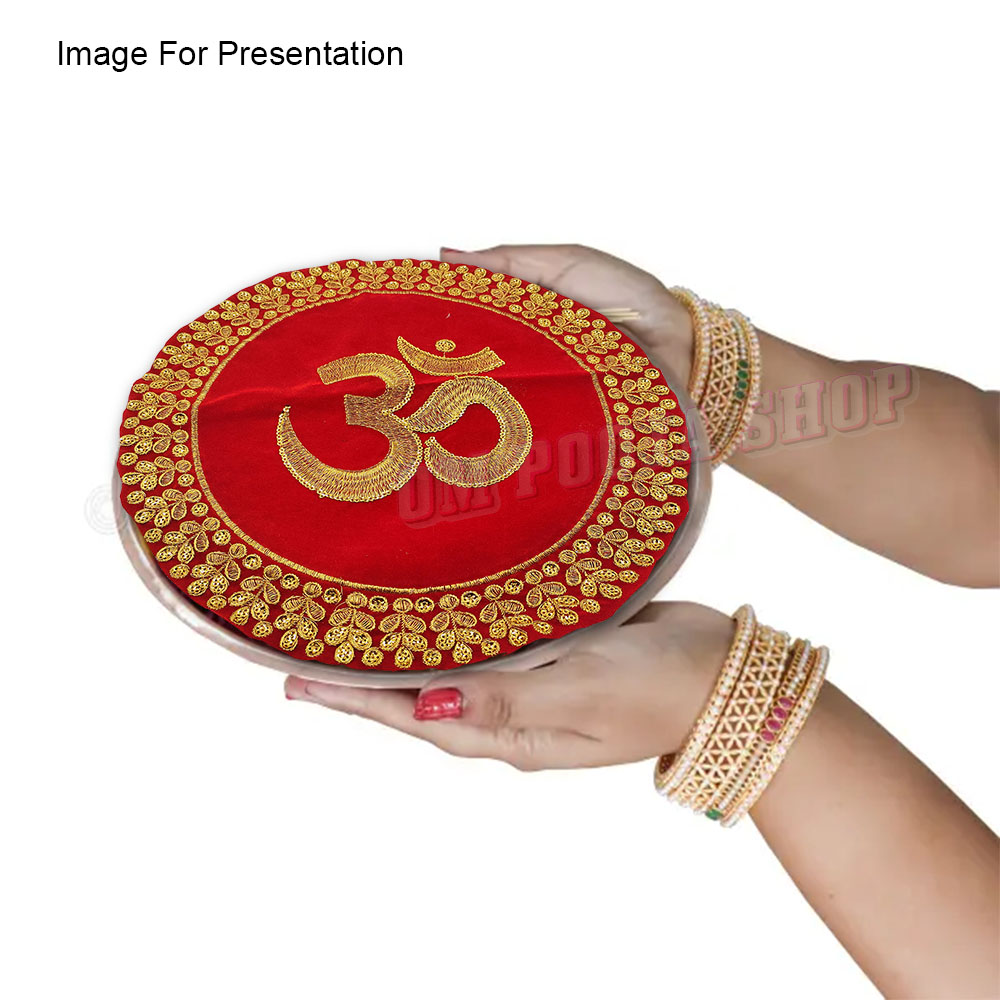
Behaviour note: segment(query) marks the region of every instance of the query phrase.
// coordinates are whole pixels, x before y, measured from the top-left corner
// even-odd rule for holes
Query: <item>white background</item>
[[[648,764],[591,772],[522,774],[495,763],[454,760],[398,734],[282,698],[280,677],[222,651],[174,621],[138,583],[109,527],[108,482],[127,388],[174,330],[233,291],[277,271],[347,257],[433,257],[440,243],[469,249],[502,241],[583,241],[745,311],[763,327],[825,353],[941,367],[981,384],[998,383],[997,310],[996,5],[649,3],[203,3],[33,3],[7,13],[3,391],[8,479],[2,495],[6,659],[0,703],[3,775],[0,992],[12,998],[441,997],[872,996],[874,991],[798,894],[749,823],[728,833],[665,804],[652,792]],[[832,646],[832,677],[917,753],[995,827],[996,595],[943,586],[851,546],[728,469],[720,473],[703,538],[667,593],[727,609],[751,599],[763,619]],[[405,49],[403,70],[287,68],[72,70],[55,67],[57,39],[79,44],[262,43],[382,42]],[[935,481],[925,482],[922,502],[935,504]]]

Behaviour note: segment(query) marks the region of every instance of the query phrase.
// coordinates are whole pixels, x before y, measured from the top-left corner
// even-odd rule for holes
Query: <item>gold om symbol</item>
[[[399,336],[396,347],[412,368],[430,375],[455,377],[436,388],[424,404],[405,419],[396,412],[408,402],[416,386],[411,372],[400,359],[381,353],[363,353],[331,361],[316,370],[323,384],[330,384],[361,376],[377,376],[387,386],[379,396],[344,395],[346,423],[379,431],[389,442],[388,453],[381,461],[363,470],[342,469],[323,462],[304,446],[292,426],[289,405],[277,419],[277,443],[283,462],[297,480],[323,497],[345,501],[366,502],[383,498],[407,484],[423,460],[432,475],[456,487],[483,487],[505,479],[523,465],[532,441],[532,429],[524,409],[505,387],[484,373],[505,364],[489,347],[471,355],[450,357],[425,352]],[[497,420],[501,430],[497,444],[485,455],[470,457],[453,454],[432,436],[424,442],[416,435],[438,432],[456,423],[473,403],[486,407]],[[454,342],[441,340],[435,346],[441,351],[453,350]]]

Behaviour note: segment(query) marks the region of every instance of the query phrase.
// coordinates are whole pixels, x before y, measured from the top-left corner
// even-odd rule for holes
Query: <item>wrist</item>
[[[735,614],[735,636],[705,706],[679,752],[660,757],[654,773],[657,788],[662,794],[728,826],[738,821],[757,802],[798,735],[817,700],[825,677],[828,653],[824,646],[816,648],[803,639],[792,642],[787,634],[759,624],[747,604]]]
[[[664,647],[669,649],[670,682],[668,692],[669,703],[664,706],[659,734],[661,750],[677,751],[684,743],[696,722],[705,709],[734,639],[735,624],[733,618],[713,609],[697,605],[690,605],[684,616],[687,620],[683,622],[668,621],[664,623],[670,635],[664,639]]]

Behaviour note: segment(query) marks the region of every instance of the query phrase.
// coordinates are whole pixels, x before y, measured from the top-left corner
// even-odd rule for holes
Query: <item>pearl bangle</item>
[[[741,796],[752,778],[758,773],[761,761],[784,727],[802,687],[806,681],[812,648],[807,641],[797,640],[789,654],[790,667],[782,681],[768,712],[756,735],[755,743],[743,767],[716,801],[711,806],[724,817],[728,814],[730,805]]]
[[[730,827],[739,821],[756,803],[767,787],[805,723],[814,706],[825,678],[829,655],[827,647],[821,647],[814,653],[812,671],[805,690],[793,709],[786,726],[764,760],[761,768],[731,814],[723,819],[723,826]]]
[[[665,796],[729,827],[748,812],[763,793],[814,706],[825,676],[829,653],[824,646],[815,650],[806,640],[789,641],[789,635],[758,623],[752,608],[745,604],[735,614],[736,627],[731,646],[708,702],[679,753],[660,756],[654,771],[655,787]]]
[[[698,813],[716,812],[713,804],[734,775],[739,773],[753,746],[758,731],[765,719],[782,677],[790,637],[766,626],[758,626],[744,668],[728,703],[693,772],[693,776],[676,797]]]
[[[750,642],[756,628],[756,618],[751,605],[742,605],[734,615],[736,627],[729,653],[705,708],[694,725],[680,753],[663,755],[659,758],[654,773],[655,788],[668,798],[686,778],[692,765],[702,752],[705,744],[715,727],[716,723],[743,668]]]
[[[727,310],[696,295],[688,289],[674,287],[669,290],[688,310],[691,315],[694,341],[692,366],[688,389],[702,416],[709,439],[712,465],[717,466],[728,459],[744,438],[760,395],[760,350],[756,330],[747,318],[735,310]]]

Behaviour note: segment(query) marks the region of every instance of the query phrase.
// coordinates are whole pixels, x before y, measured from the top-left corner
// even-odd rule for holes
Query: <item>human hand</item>
[[[582,634],[566,654],[549,666],[522,673],[491,671],[438,674],[418,692],[365,689],[288,677],[285,684],[286,697],[365,717],[430,742],[457,756],[498,758],[522,770],[600,766],[641,760],[678,749],[707,700],[731,644],[734,628],[731,617],[693,603],[653,603],[625,625],[599,627]]]
[[[635,312],[635,318],[614,322],[644,347],[652,349],[686,388],[690,374],[693,340],[691,317],[686,307],[671,295],[663,284],[652,275],[618,258],[595,249],[578,245],[504,245],[473,252],[441,248],[441,260],[455,264],[465,264],[511,275],[539,284],[581,302],[597,311],[629,309]]]

